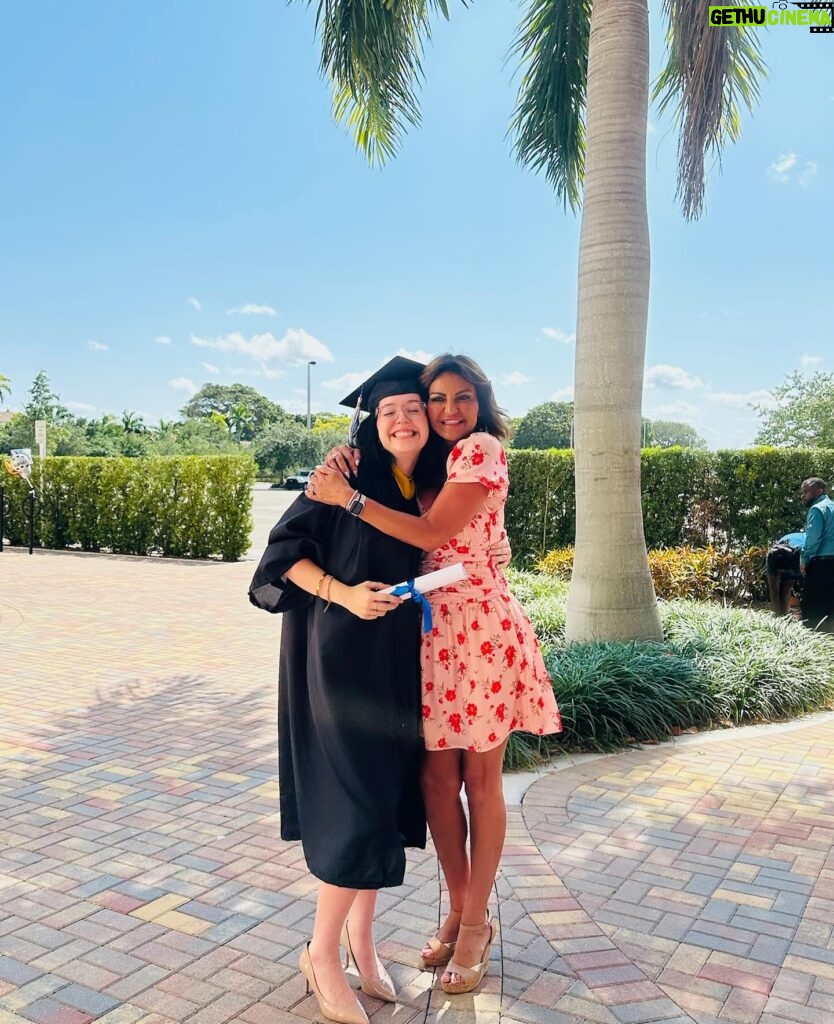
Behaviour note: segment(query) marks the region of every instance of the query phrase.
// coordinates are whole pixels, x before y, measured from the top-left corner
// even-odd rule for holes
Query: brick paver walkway
[[[167,1022],[285,1024],[318,1017],[296,969],[297,954],[311,927],[313,886],[297,847],[278,839],[275,734],[277,620],[251,609],[244,596],[252,564],[227,565],[6,550],[0,557],[0,910],[0,1024],[123,1024]],[[605,758],[580,759],[540,778],[510,810],[509,838],[497,887],[501,932],[487,983],[476,997],[445,998],[414,953],[438,918],[439,883],[432,851],[412,856],[405,886],[383,895],[377,936],[403,999],[397,1008],[365,1001],[376,1022],[459,1024],[496,1021],[553,1024],[712,1024],[799,1024],[834,1021],[834,716],[822,716],[786,727],[715,734]]]

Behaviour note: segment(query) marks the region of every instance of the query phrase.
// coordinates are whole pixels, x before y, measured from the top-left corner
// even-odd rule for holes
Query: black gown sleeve
[[[321,566],[326,565],[329,540],[332,535],[335,517],[342,514],[342,509],[312,501],[301,493],[270,532],[268,543],[249,587],[249,599],[252,604],[269,612],[278,613],[311,605],[314,601],[313,595],[298,587],[286,578],[286,572],[301,559],[308,559]]]

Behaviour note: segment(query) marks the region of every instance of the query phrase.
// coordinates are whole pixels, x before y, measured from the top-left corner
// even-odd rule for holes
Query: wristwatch
[[[356,517],[360,516],[365,507],[366,497],[356,490],[354,492],[346,506],[347,512]]]

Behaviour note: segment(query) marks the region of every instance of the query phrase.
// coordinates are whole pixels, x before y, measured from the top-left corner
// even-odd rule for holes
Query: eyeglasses
[[[401,411],[408,419],[413,420],[419,418],[424,412],[427,406],[422,402],[414,402],[404,406],[391,405],[379,406],[376,411],[377,417],[384,421],[391,422],[395,421],[397,416]]]

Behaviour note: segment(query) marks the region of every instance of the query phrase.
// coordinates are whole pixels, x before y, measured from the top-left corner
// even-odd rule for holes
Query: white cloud
[[[197,298],[193,297],[189,297],[187,301],[191,304],[196,311],[202,311],[202,304]]]
[[[169,345],[172,343],[172,339],[168,336],[163,335],[159,335],[154,337],[154,342],[161,345]]]
[[[781,154],[778,159],[771,164],[768,170],[768,176],[774,181],[780,184],[786,184],[795,180],[801,187],[808,187],[816,175],[819,164],[815,161],[806,161],[800,166],[798,154],[794,153]]]
[[[214,338],[205,338],[191,335],[192,344],[221,351],[240,353],[263,365],[273,360],[281,360],[293,365],[301,365],[310,360],[321,362],[333,362],[334,358],[329,348],[305,330],[289,328],[280,340],[270,332],[252,335],[249,339],[239,332],[234,332]]]
[[[87,340],[87,346],[89,350],[96,351],[107,351],[109,348],[109,346],[94,340]]]
[[[525,385],[532,382],[534,378],[529,377],[518,371],[511,371],[513,372],[503,374],[496,378],[496,382],[504,385],[515,386]]]
[[[63,403],[68,409],[80,412],[94,412],[96,408],[94,405],[87,403],[68,400]]]
[[[797,154],[793,153],[779,155],[778,160],[771,164],[769,169],[772,175],[778,177],[783,177],[796,165],[798,158]]]
[[[180,377],[168,381],[169,386],[177,390],[180,390],[185,392],[192,396],[198,391],[198,388],[190,378]]]
[[[675,401],[677,402],[662,404],[656,407],[653,413],[665,416],[675,418],[695,417],[699,412],[698,407],[686,401]]]
[[[228,315],[242,314],[243,315],[260,315],[277,316],[277,311],[272,307],[268,305],[251,303],[247,303],[227,310]]]
[[[326,389],[337,391],[344,394],[348,394],[369,377],[372,371],[367,370],[360,372],[349,372],[340,377],[328,380],[322,382],[322,387]]]
[[[211,374],[216,375],[220,373],[220,368],[212,363],[204,362],[201,364],[206,371]]]
[[[559,328],[544,327],[541,332],[548,338],[568,345],[575,342],[575,333],[568,334]]]
[[[819,355],[815,355],[803,354],[800,359],[801,366],[806,367],[816,366],[824,361],[824,357]]]
[[[234,375],[261,378],[271,380],[280,378],[286,375],[283,370],[275,370],[263,365],[252,367],[235,367],[230,371]]]
[[[574,395],[574,389],[573,385],[567,385],[550,395],[550,401],[560,402],[573,401]]]
[[[816,175],[818,169],[818,165],[815,161],[810,161],[805,164],[803,169],[799,174],[797,178],[798,183],[803,187],[807,187]]]
[[[759,404],[769,407],[773,407],[775,403],[770,391],[765,389],[760,389],[747,392],[709,392],[705,396],[709,402],[726,407],[737,409],[746,409],[753,403]]]
[[[306,396],[305,398],[278,398],[276,403],[287,412],[304,414],[307,410]],[[322,404],[313,398],[311,398],[311,414],[322,411]]]
[[[646,371],[644,379],[644,388],[649,389],[661,387],[688,390],[698,390],[704,387],[703,381],[698,377],[690,374],[681,368],[667,364],[657,364]]]
[[[395,354],[396,355],[411,359],[423,363],[429,363],[434,357],[434,353],[423,350],[408,350],[404,348],[399,348]]]

